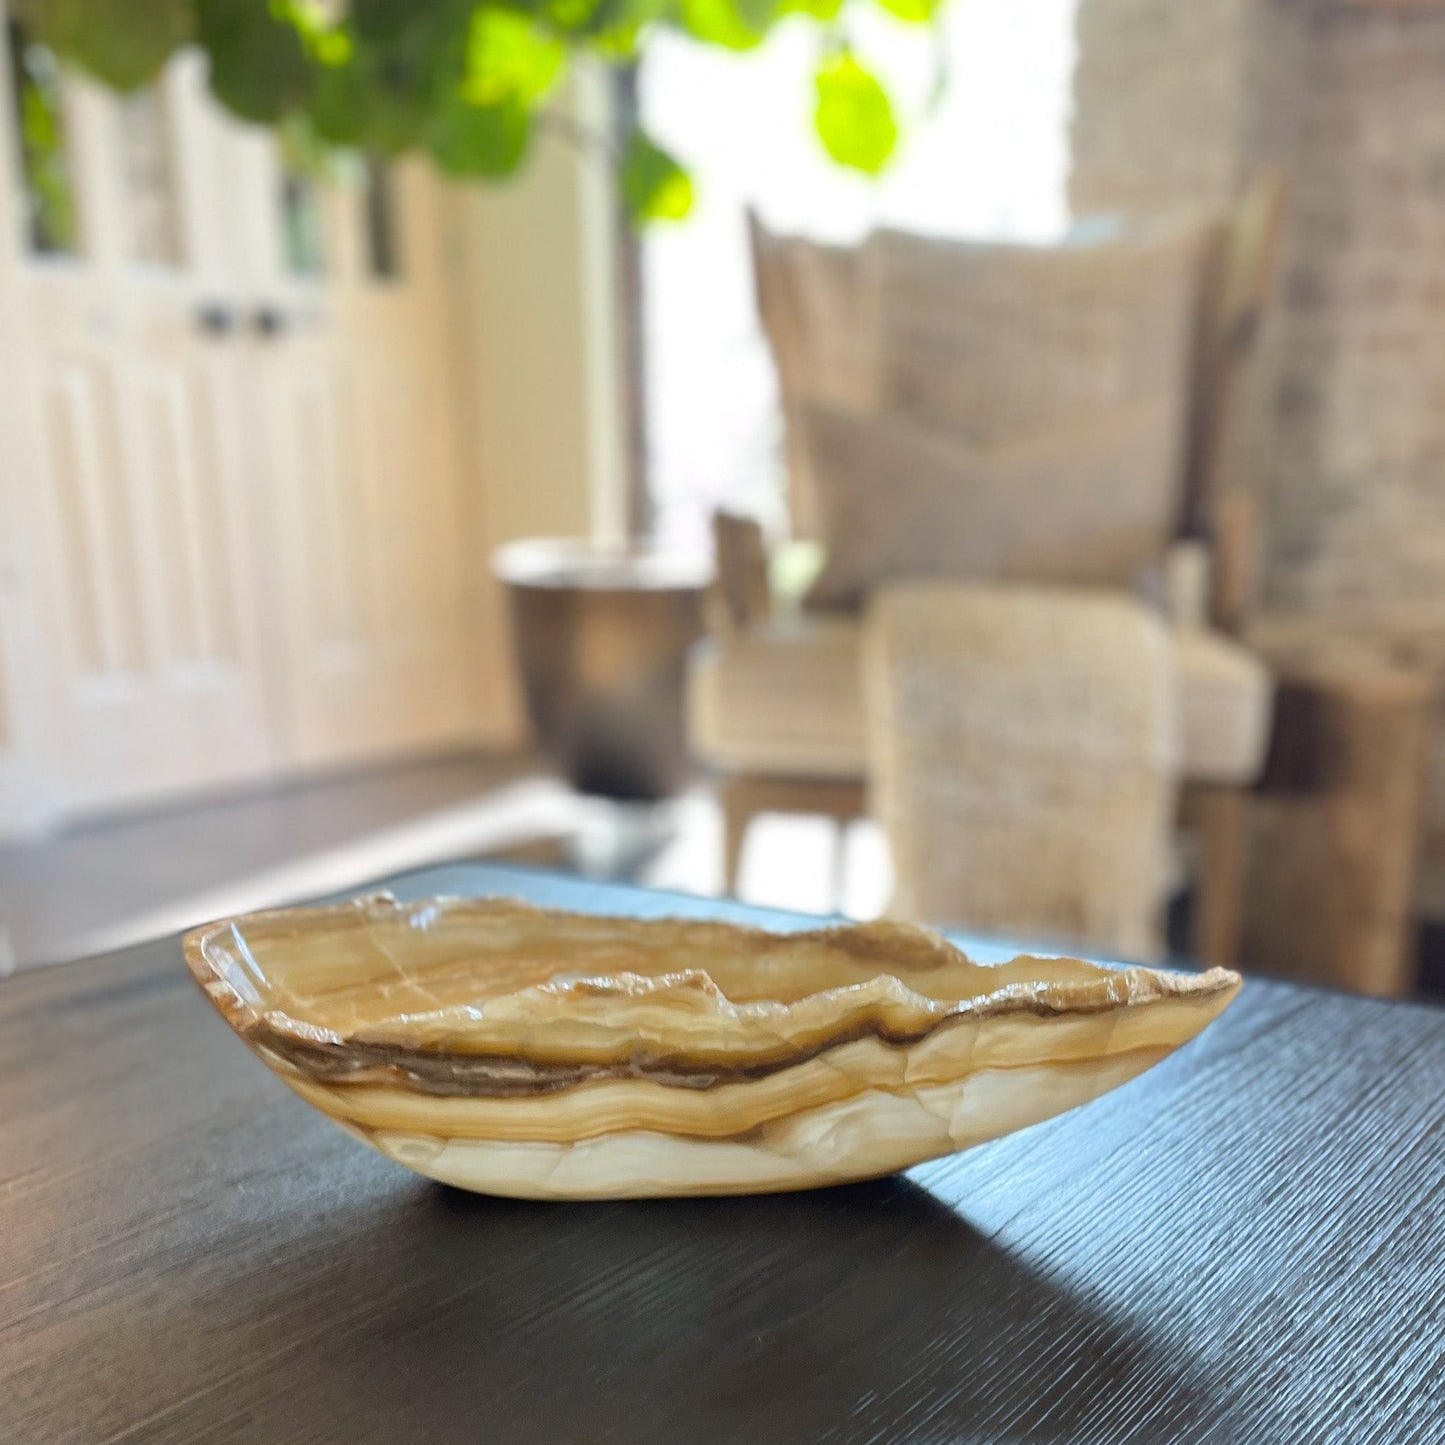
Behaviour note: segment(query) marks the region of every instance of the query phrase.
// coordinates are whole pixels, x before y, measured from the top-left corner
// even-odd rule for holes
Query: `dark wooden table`
[[[710,1201],[545,1205],[473,1197],[423,1181],[345,1137],[285,1090],[231,1037],[187,978],[174,940],[15,978],[0,986],[0,1440],[9,1445],[229,1442],[443,1445],[453,1442],[624,1442],[1001,1441],[1440,1442],[1445,1434],[1445,1013],[1255,981],[1202,1038],[1139,1080],[1069,1116],[891,1181],[806,1194]],[[396,892],[504,892],[601,911],[773,914],[509,870],[467,866],[400,879]]]

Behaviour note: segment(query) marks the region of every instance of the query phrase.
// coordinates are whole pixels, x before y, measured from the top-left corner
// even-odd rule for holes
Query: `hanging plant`
[[[816,77],[815,125],[823,147],[836,163],[873,175],[883,169],[896,151],[900,129],[885,87],[846,43],[842,0],[353,0],[346,6],[302,0],[20,0],[19,8],[35,37],[113,89],[132,90],[152,82],[173,52],[197,44],[208,56],[211,89],[220,103],[237,116],[295,134],[308,130],[323,146],[360,148],[388,156],[421,150],[451,177],[498,180],[518,170],[573,58],[585,54],[613,63],[635,62],[657,30],[670,26],[703,43],[741,52],[758,46],[774,26],[789,17],[819,29],[822,59]],[[619,146],[620,190],[636,220],[678,219],[691,209],[692,183],[677,158],[638,129]],[[903,20],[929,22],[938,0],[847,0],[848,5],[877,5]]]

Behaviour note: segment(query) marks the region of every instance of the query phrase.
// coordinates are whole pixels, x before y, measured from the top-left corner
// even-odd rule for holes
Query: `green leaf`
[[[344,65],[324,68],[317,77],[306,111],[318,136],[333,145],[351,146],[360,144],[366,136],[371,110],[369,103],[372,94],[365,67],[354,57]]]
[[[271,0],[271,9],[274,17],[291,25],[297,31],[307,55],[323,66],[339,66],[350,58],[354,48],[353,37],[348,29],[333,23],[320,0]]]
[[[38,39],[119,89],[151,81],[171,52],[193,38],[208,55],[212,91],[233,114],[271,126],[304,125],[315,144],[391,155],[420,144],[452,175],[497,177],[514,171],[528,151],[536,109],[558,83],[570,55],[581,50],[603,59],[632,61],[658,24],[674,24],[705,44],[736,51],[752,50],[781,19],[797,13],[830,29],[845,0],[9,0],[33,24]],[[844,50],[823,62],[816,76],[816,125],[826,150],[840,163],[871,174],[881,170],[898,144],[898,125],[883,86]],[[692,207],[692,183],[677,161],[640,134],[628,141],[620,178],[634,214],[643,219],[678,218]],[[930,18],[943,0],[879,0],[885,9],[907,20]]]
[[[629,138],[621,170],[621,187],[628,214],[637,222],[656,220],[680,221],[689,214],[694,204],[694,192],[692,182],[677,160],[639,130],[634,130]]]
[[[408,92],[380,91],[369,98],[366,127],[361,140],[362,147],[384,157],[394,157],[423,142],[432,121],[432,114],[424,98]]]
[[[307,101],[313,73],[303,41],[295,26],[273,14],[271,8],[257,0],[197,0],[198,39],[210,58],[210,85],[217,98],[237,115],[250,120],[273,123]]]
[[[602,18],[603,12],[613,8],[612,0],[547,0],[542,13],[549,24],[557,30],[572,33],[591,33],[599,23],[608,23]]]
[[[743,51],[755,48],[763,38],[762,32],[748,24],[739,9],[736,0],[680,0],[680,13],[684,29],[696,39],[730,49]]]
[[[550,22],[562,30],[573,33],[602,54],[615,57],[629,57],[635,53],[638,39],[651,24],[664,18],[673,10],[675,0],[547,0],[547,15]]]
[[[764,34],[777,18],[780,12],[780,0],[735,0],[737,12],[744,24],[751,30],[760,34]]]
[[[844,52],[826,60],[816,76],[817,105],[814,122],[825,149],[836,162],[871,175],[880,174],[894,152],[898,139],[898,129],[890,100],[880,83],[850,53]]]
[[[881,6],[896,17],[908,23],[921,24],[931,21],[943,0],[877,0]]]
[[[126,92],[153,82],[173,52],[190,41],[195,24],[191,0],[92,0],[30,0],[20,10],[36,38],[107,85]]]
[[[543,31],[527,18],[510,11],[487,6],[475,11],[469,30],[462,95],[471,106],[486,108],[514,98],[526,105],[540,98],[556,83],[565,62],[565,46],[561,40]]]
[[[395,155],[421,142],[439,110],[445,109],[457,92],[461,71],[460,50],[454,64],[446,53],[416,43],[377,50],[358,43],[345,65],[318,69],[307,110],[318,134],[334,144],[360,146],[384,155]]]
[[[588,6],[585,17],[574,25],[569,19],[561,28],[571,31],[597,55],[612,61],[631,61],[637,57],[643,38],[654,23],[661,20],[671,12],[675,0],[549,0],[548,17],[573,14],[572,6]]]
[[[629,24],[597,32],[590,37],[590,44],[597,54],[610,61],[627,62],[635,60],[639,52],[639,43],[644,28],[638,24]]]
[[[491,105],[473,106],[458,96],[442,115],[430,138],[430,152],[442,170],[452,177],[494,179],[509,175],[519,167],[527,152],[532,134],[532,118],[527,106],[515,97]]]
[[[395,40],[414,23],[421,6],[417,0],[351,0],[349,17],[358,35],[367,41],[383,45]]]

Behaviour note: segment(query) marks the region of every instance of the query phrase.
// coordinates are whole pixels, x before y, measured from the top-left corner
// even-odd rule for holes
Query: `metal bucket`
[[[504,546],[494,556],[494,570],[508,589],[514,638],[530,720],[546,756],[579,791],[620,800],[651,801],[673,796],[685,786],[691,773],[685,726],[684,691],[687,652],[703,633],[705,593],[713,571],[706,560],[640,544],[601,544],[579,539],[533,539]]]

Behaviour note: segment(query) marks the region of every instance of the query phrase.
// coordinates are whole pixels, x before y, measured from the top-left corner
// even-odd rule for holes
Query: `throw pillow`
[[[1023,439],[974,446],[901,419],[815,406],[802,408],[800,438],[817,490],[820,531],[827,559],[808,596],[808,606],[856,608],[883,581],[940,578],[1134,587],[1163,556],[1172,535],[1178,494],[1179,433],[1172,407],[1163,399],[1098,410]]]
[[[887,231],[874,238],[879,336],[878,404],[882,409],[976,442],[1040,431],[1087,409],[1125,405],[1150,397],[1166,398],[1181,426],[1190,384],[1196,314],[1214,227],[1194,221],[1133,230],[1092,242],[1043,247],[945,241]]]

